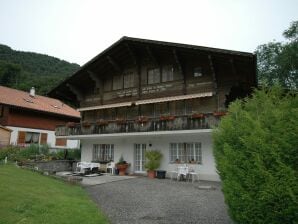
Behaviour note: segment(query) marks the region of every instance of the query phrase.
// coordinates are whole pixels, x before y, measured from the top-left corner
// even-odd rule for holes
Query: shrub
[[[150,150],[145,152],[145,156],[147,160],[145,164],[145,168],[149,170],[150,171],[152,171],[158,168],[159,168],[162,156],[161,152],[157,150]]]
[[[15,146],[12,145],[8,146],[7,146],[0,149],[0,160],[4,160],[6,156],[9,159],[7,160],[13,161],[17,160],[18,154],[20,150],[20,147]]]
[[[220,126],[214,130],[213,136],[214,140],[214,152],[218,170],[223,184],[223,189],[225,200],[229,207],[229,212],[232,218],[238,223],[293,223],[298,220],[298,207],[297,200],[298,190],[297,177],[298,155],[297,151],[298,139],[298,97],[294,94],[286,94],[279,88],[276,87],[266,91],[263,90],[255,91],[252,98],[241,101],[237,101],[231,104],[228,115],[222,119]]]

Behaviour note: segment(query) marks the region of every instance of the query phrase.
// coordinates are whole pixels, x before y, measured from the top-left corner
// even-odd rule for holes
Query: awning
[[[78,111],[85,111],[103,109],[112,108],[128,106],[137,105],[149,104],[156,103],[165,102],[182,100],[189,99],[205,97],[211,97],[213,94],[213,92],[205,92],[203,93],[192,94],[186,95],[174,96],[168,97],[156,98],[152,99],[140,100],[132,102],[128,102],[111,104],[97,106],[91,107],[79,108]]]

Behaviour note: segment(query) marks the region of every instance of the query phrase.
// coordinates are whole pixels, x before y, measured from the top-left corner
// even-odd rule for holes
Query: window
[[[55,145],[58,146],[66,146],[67,144],[67,139],[56,138],[56,140]]]
[[[173,163],[177,161],[177,160],[182,163],[195,163],[202,164],[202,158],[201,143],[199,142],[193,142],[189,143],[170,143],[170,162]]]
[[[135,73],[131,72],[124,75],[124,88],[129,88],[134,87],[134,74]]]
[[[25,135],[25,143],[28,144],[39,144],[39,141],[40,133],[30,132],[26,132]]]
[[[162,82],[173,81],[174,68],[171,66],[164,66],[162,69]]]
[[[160,81],[160,69],[158,68],[153,68],[155,69],[150,69],[146,72],[148,72],[148,84],[152,84],[159,83]]]
[[[113,161],[114,159],[114,145],[112,144],[94,144],[93,147],[93,157],[92,157],[94,161],[106,162]]]
[[[196,77],[202,77],[203,76],[202,67],[195,67],[193,73],[195,78]]]
[[[123,88],[123,76],[121,75],[116,75],[118,76],[113,76],[113,90],[118,90]]]

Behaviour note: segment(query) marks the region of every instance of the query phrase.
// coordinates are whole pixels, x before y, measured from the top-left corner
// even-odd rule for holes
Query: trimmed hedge
[[[213,136],[214,142],[214,152],[218,170],[223,184],[223,190],[226,202],[229,207],[229,213],[236,223],[295,223],[298,219],[298,204],[297,200],[298,190],[297,174],[298,158],[298,98],[296,94],[284,93],[279,87],[275,87],[269,90],[259,90],[255,91],[252,97],[241,101],[239,100],[231,104],[228,115],[222,119],[220,126],[214,130]]]

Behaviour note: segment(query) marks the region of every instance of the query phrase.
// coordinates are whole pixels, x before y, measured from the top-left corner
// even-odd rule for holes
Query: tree
[[[297,177],[298,165],[298,154],[297,150],[298,142],[298,98],[296,94],[283,92],[281,88],[274,87],[273,89],[267,90],[259,90],[255,91],[252,97],[248,99],[235,101],[230,105],[228,115],[222,119],[219,127],[215,129],[213,134],[214,144],[214,153],[218,170],[222,181],[223,189],[225,200],[229,208],[229,213],[236,223],[295,223],[298,219],[298,203],[297,199],[298,191]]]
[[[18,85],[19,80],[21,72],[21,68],[19,65],[11,63],[0,61],[0,85],[11,87]]]
[[[271,86],[275,84],[278,84],[285,88],[294,89],[298,89],[298,21],[294,21],[288,29],[284,31],[283,36],[288,40],[284,43],[280,42],[271,42],[267,44],[261,45],[257,48],[256,52],[258,60],[257,66],[258,72],[259,83],[264,86]]]

